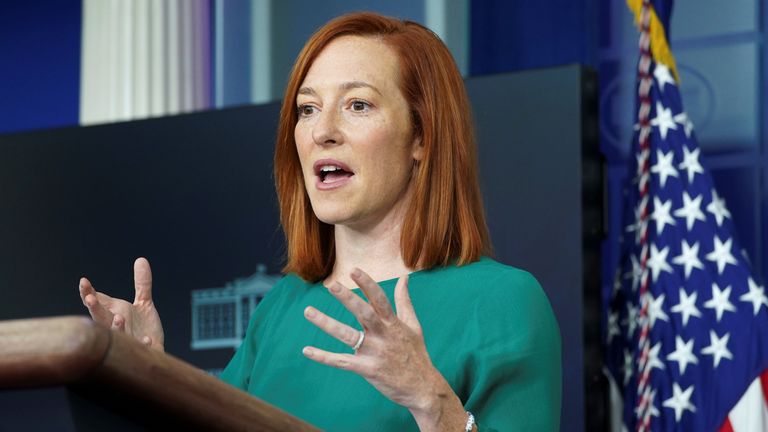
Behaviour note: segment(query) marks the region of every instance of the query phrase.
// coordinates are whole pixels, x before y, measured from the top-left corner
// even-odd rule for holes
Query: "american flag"
[[[625,229],[621,244],[622,262],[611,297],[605,328],[607,363],[614,387],[623,398],[622,429],[630,431],[768,431],[768,299],[734,235],[732,217],[705,167],[692,124],[683,108],[671,52],[665,46],[667,56],[656,55],[665,49],[654,49],[653,43],[667,44],[664,35],[652,35],[654,24],[663,33],[665,26],[654,12],[649,0],[629,1],[635,3],[641,31],[638,70],[637,122],[634,133],[630,177],[626,190]]]

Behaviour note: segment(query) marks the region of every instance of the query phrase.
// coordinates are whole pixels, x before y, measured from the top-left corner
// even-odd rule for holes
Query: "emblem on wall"
[[[239,278],[225,284],[223,288],[196,289],[191,292],[192,324],[191,350],[230,348],[236,349],[241,343],[253,312],[258,304],[264,296],[280,278],[280,275],[268,275],[264,264],[258,264],[256,273],[246,278]]]

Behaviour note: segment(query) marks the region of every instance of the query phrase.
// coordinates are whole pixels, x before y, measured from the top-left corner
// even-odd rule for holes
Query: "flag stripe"
[[[719,430],[719,432],[735,432],[728,418],[727,417],[725,421]]]
[[[730,412],[728,418],[734,432],[763,432],[768,430],[768,409],[764,395],[764,389],[762,385],[765,374],[755,379],[750,385],[744,394],[734,407]]]
[[[768,401],[768,369],[761,374],[760,378],[762,386],[763,394],[765,400]]]

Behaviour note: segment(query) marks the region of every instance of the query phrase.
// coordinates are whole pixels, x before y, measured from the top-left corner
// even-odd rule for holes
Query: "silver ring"
[[[355,344],[352,348],[355,352],[361,347],[364,341],[365,337],[365,332],[363,331],[359,331],[359,337],[356,343]]]

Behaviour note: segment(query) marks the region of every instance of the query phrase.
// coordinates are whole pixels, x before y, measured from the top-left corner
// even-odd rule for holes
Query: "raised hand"
[[[94,321],[101,325],[123,332],[134,337],[146,345],[164,351],[164,334],[159,315],[152,300],[152,280],[151,271],[148,261],[144,258],[137,258],[134,264],[135,299],[133,303],[124,300],[111,297],[95,290],[89,280],[85,278],[80,278],[79,289],[80,297]]]
[[[329,352],[315,347],[304,347],[303,354],[310,359],[329,366],[354,372],[362,376],[387,398],[409,409],[414,416],[422,431],[455,428],[467,419],[460,401],[441,374],[433,365],[426,348],[422,330],[409,296],[407,276],[399,279],[395,288],[395,313],[381,287],[363,271],[357,269],[350,275],[363,291],[369,304],[339,282],[329,286],[329,291],[355,316],[365,332],[361,342],[361,332],[328,316],[311,306],[305,308],[305,317],[319,328],[352,348],[357,347],[354,354]]]

